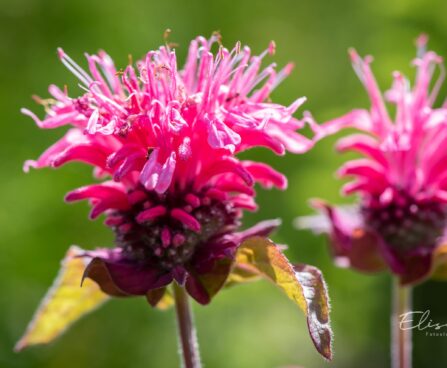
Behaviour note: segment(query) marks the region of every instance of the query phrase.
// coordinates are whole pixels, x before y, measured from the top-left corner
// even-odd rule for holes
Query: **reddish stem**
[[[178,335],[181,348],[182,367],[187,368],[201,368],[200,356],[198,347],[198,343],[188,294],[186,293],[185,289],[174,282],[174,294],[179,336]]]
[[[393,294],[392,325],[392,338],[391,342],[392,354],[392,368],[412,368],[412,329],[407,320],[404,327],[400,325],[401,316],[411,311],[412,307],[412,288],[410,287],[401,286],[398,278],[394,278],[392,294]]]

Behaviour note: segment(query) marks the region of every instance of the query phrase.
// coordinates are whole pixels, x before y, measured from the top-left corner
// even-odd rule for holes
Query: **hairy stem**
[[[182,367],[187,368],[201,368],[200,356],[198,347],[198,343],[189,299],[188,295],[183,287],[179,286],[174,281],[173,285],[178,328],[178,336],[181,347],[181,351],[180,351],[182,363]]]
[[[412,311],[412,288],[401,286],[397,277],[393,281],[393,286],[392,290],[393,298],[392,316],[391,320],[392,328],[391,351],[392,349],[392,368],[412,368],[412,329],[407,320],[404,327],[400,323],[402,315]]]

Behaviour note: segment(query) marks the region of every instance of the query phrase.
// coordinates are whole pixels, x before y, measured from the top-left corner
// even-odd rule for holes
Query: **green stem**
[[[392,322],[392,339],[391,343],[392,355],[392,368],[412,368],[412,329],[407,321],[403,330],[400,325],[401,316],[406,313],[411,312],[412,306],[412,288],[401,286],[398,278],[396,276],[393,282],[393,287],[392,291],[393,297]]]
[[[187,368],[201,368],[200,356],[198,347],[198,343],[188,294],[186,293],[185,289],[174,282],[173,285],[176,311],[179,337],[178,336],[181,347],[181,352],[182,367]]]

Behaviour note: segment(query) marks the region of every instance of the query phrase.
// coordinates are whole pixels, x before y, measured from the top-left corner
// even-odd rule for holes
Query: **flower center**
[[[399,192],[398,199],[386,205],[380,203],[378,199],[372,200],[370,204],[362,208],[363,213],[366,225],[376,232],[385,240],[387,244],[398,250],[408,250],[420,247],[430,248],[435,246],[438,238],[443,235],[444,229],[447,223],[447,206],[443,204],[433,201],[419,201],[404,192]]]
[[[108,215],[106,223],[114,229],[117,245],[122,248],[129,260],[145,263],[155,263],[162,268],[170,270],[189,261],[197,248],[217,238],[235,230],[239,225],[239,211],[235,209],[230,201],[209,194],[213,191],[177,195],[167,194],[161,195],[140,188],[128,194],[133,204],[129,211],[116,211]]]

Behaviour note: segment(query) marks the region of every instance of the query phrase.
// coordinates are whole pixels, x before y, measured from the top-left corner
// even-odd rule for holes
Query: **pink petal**
[[[256,181],[266,188],[271,188],[274,186],[278,188],[283,190],[287,188],[287,178],[282,174],[278,172],[266,164],[248,161],[243,162],[245,168],[246,168]]]
[[[239,161],[234,158],[230,157],[226,157],[219,162],[215,162],[211,167],[209,167],[203,171],[197,180],[197,185],[202,185],[207,182],[214,177],[221,174],[230,173],[234,174],[238,176],[248,185],[253,185],[253,179],[250,173],[243,166]]]
[[[128,208],[129,204],[127,198],[127,196],[123,187],[118,186],[111,182],[104,182],[106,183],[90,185],[82,187],[68,193],[65,198],[66,201],[69,202],[93,198],[102,200],[110,198],[114,198],[117,202],[121,202],[124,207]]]
[[[44,167],[51,166],[55,158],[65,151],[66,149],[74,144],[86,142],[85,138],[81,131],[77,129],[71,129],[66,133],[64,137],[51,146],[41,155],[37,161],[29,160],[25,162],[24,167],[24,171],[28,172],[30,167],[36,168],[40,168]]]
[[[354,134],[347,137],[340,139],[337,144],[337,149],[342,152],[350,150],[358,152],[368,156],[385,167],[388,166],[388,162],[383,152],[379,149],[377,140],[372,137],[366,135],[360,134]]]
[[[374,161],[367,159],[358,159],[346,162],[338,171],[338,175],[341,177],[346,176],[358,176],[363,177],[369,180],[376,180],[381,182],[385,182],[386,178],[386,174],[382,166],[378,164]]]
[[[154,220],[155,219],[159,217],[164,216],[167,212],[166,207],[162,206],[163,205],[159,205],[148,209],[141,212],[137,215],[137,222],[141,223]]]
[[[241,141],[241,137],[224,123],[217,119],[212,120],[206,120],[208,131],[208,142],[212,148],[221,148],[229,150],[232,154],[235,150],[235,147],[239,145]]]
[[[176,156],[175,152],[172,152],[171,154],[163,165],[161,169],[157,184],[156,183],[155,191],[160,194],[165,192],[171,184],[175,169],[176,165]]]
[[[154,190],[160,193],[164,193],[167,189],[171,183],[172,179],[175,169],[176,161],[176,157],[175,152],[171,153],[166,160],[162,166],[158,161],[159,151],[158,148],[153,150],[140,175],[140,180],[147,190]]]
[[[198,232],[200,231],[201,227],[200,223],[192,216],[186,212],[181,209],[176,208],[171,211],[171,217],[172,217],[178,220],[193,231]]]

